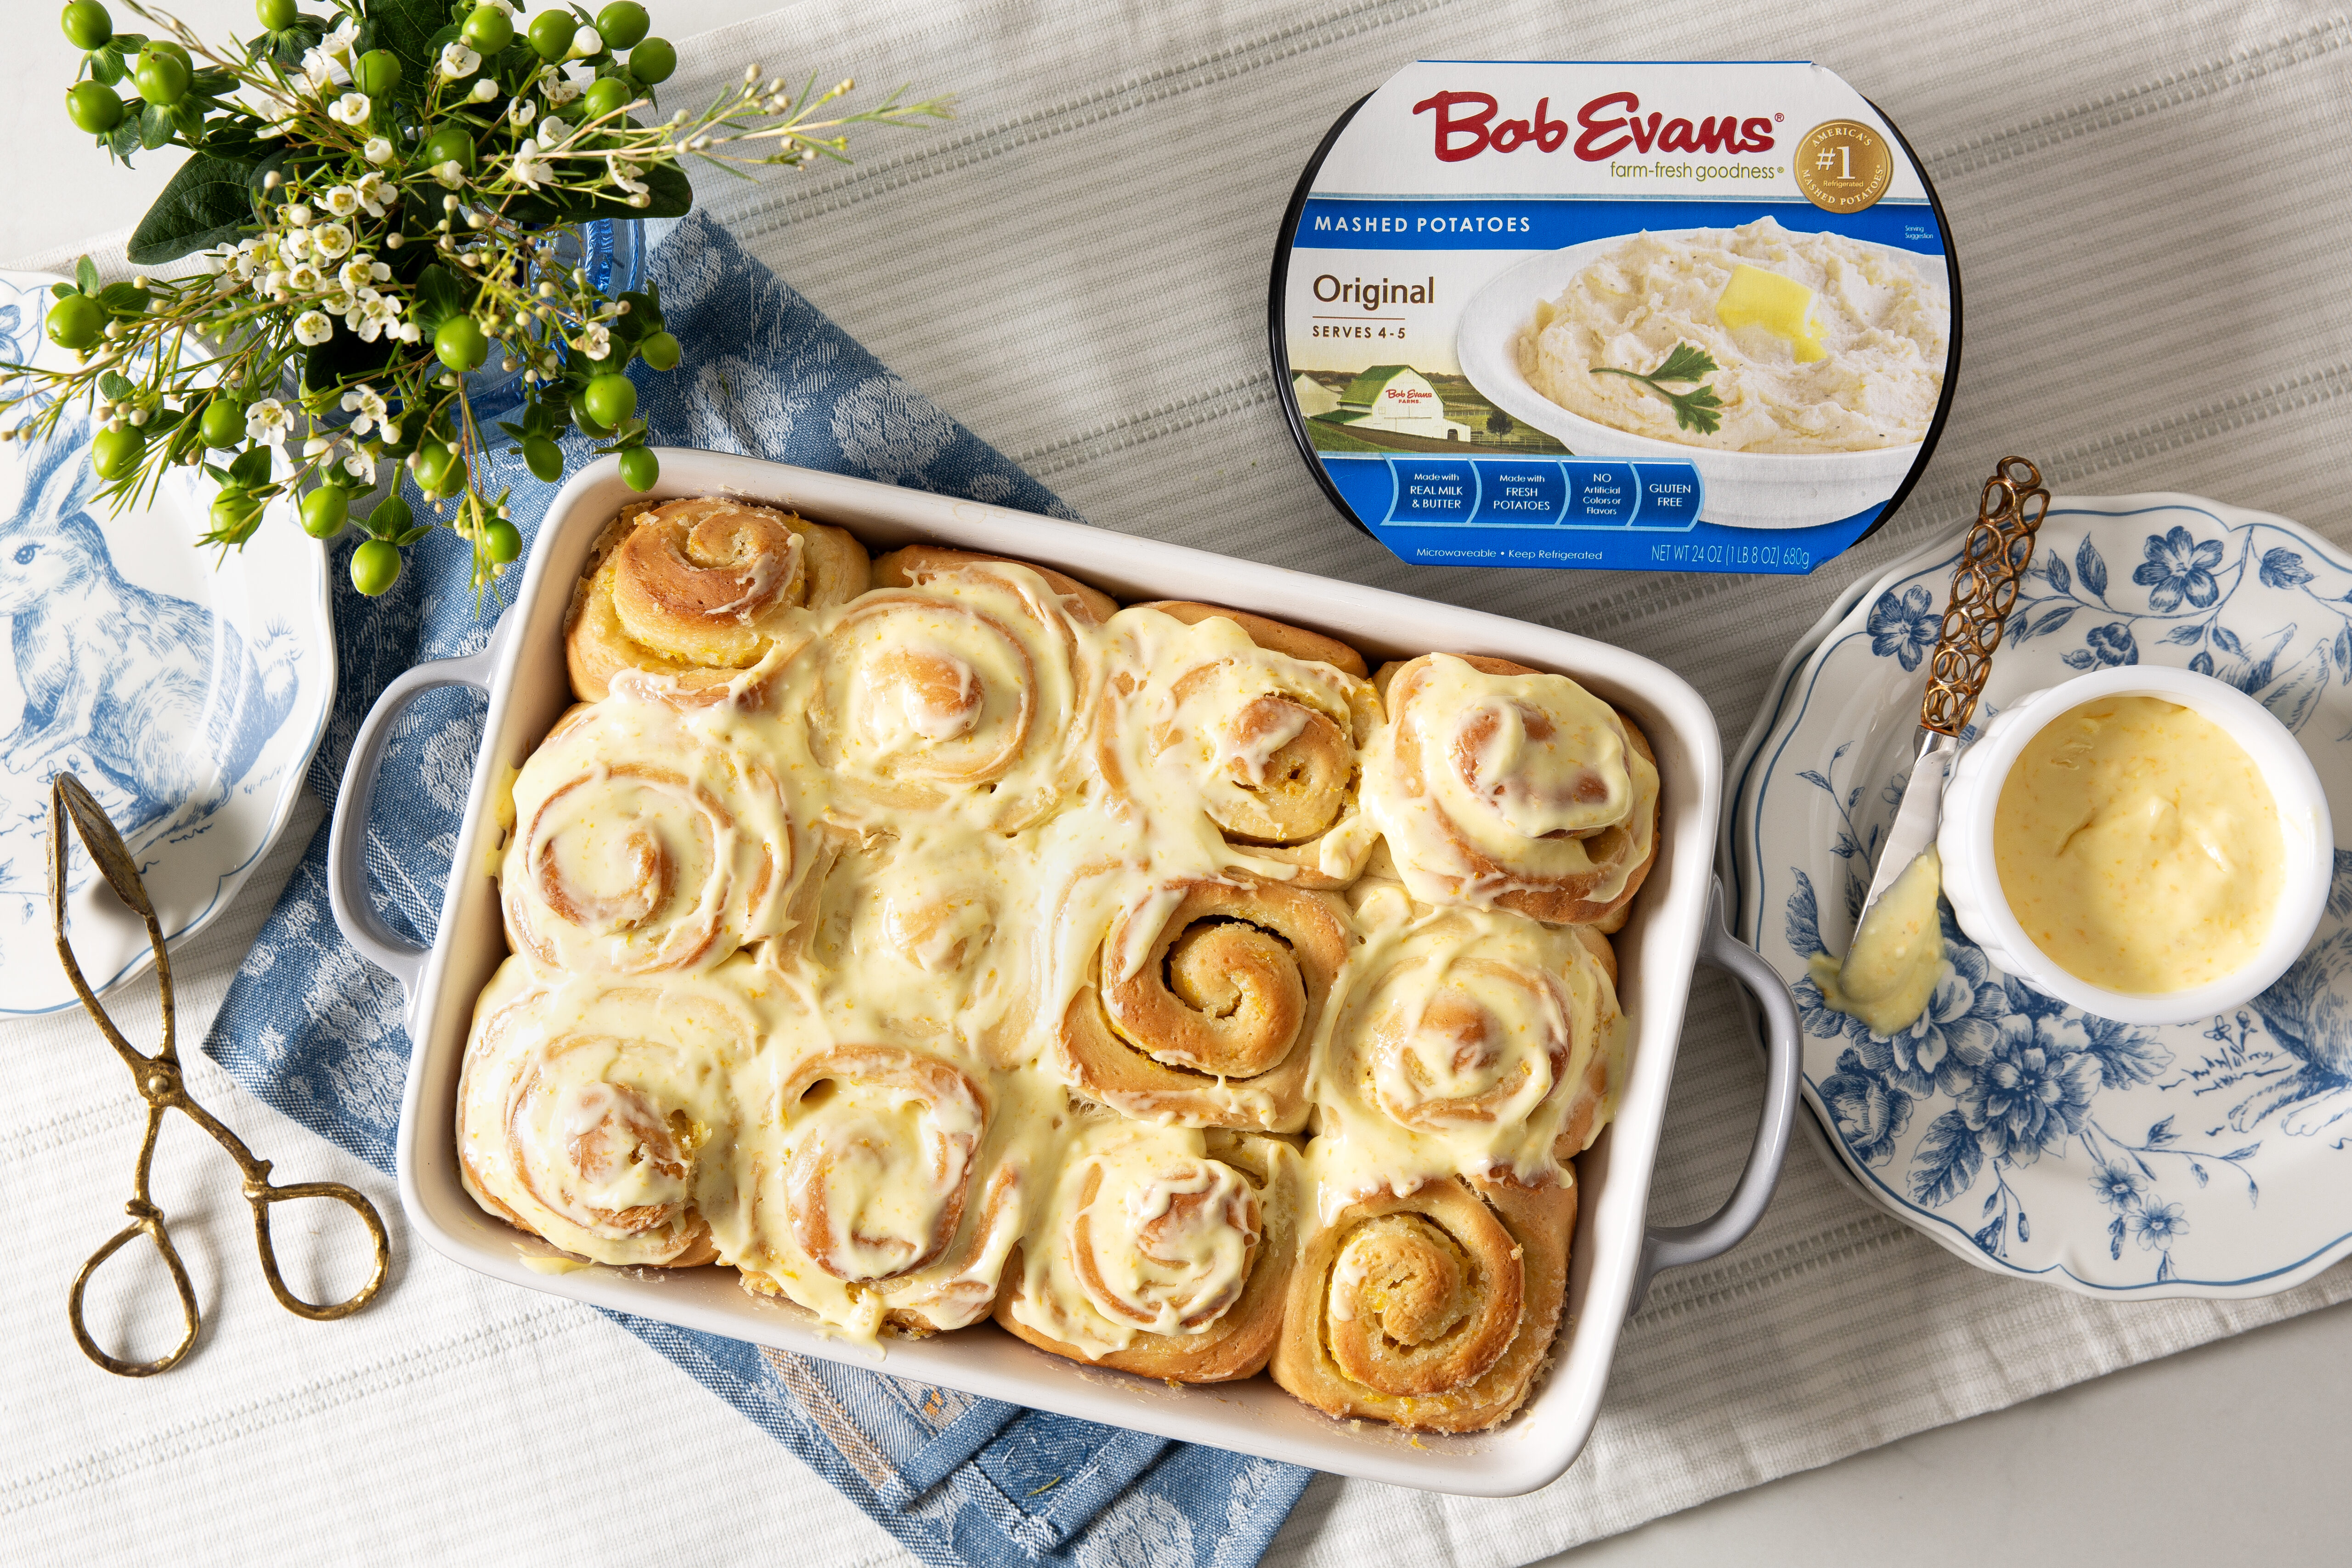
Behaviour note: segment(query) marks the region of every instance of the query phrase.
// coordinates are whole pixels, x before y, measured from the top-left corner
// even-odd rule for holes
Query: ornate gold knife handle
[[[1930,661],[1930,678],[1922,707],[1922,728],[1958,738],[1972,716],[2021,584],[2032,560],[2036,536],[2051,500],[2036,466],[2023,458],[2005,457],[1981,490],[1979,518],[1967,538]]]

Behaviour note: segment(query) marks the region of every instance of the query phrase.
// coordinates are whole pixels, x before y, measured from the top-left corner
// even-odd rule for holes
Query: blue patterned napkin
[[[1308,1479],[1298,1468],[1143,1436],[614,1313],[613,1317],[806,1461],[925,1562],[942,1565],[1153,1563],[1170,1568],[1245,1568],[1256,1563]],[[1067,518],[1076,515],[1035,481],[901,381],[703,215],[668,232],[650,258],[669,327],[688,350],[681,368],[666,375],[638,371],[642,410],[658,444],[754,455]],[[258,1098],[388,1172],[408,1054],[399,987],[343,942],[330,913],[323,826],[235,980],[205,1047]],[[479,700],[456,689],[425,698],[397,727],[376,786],[367,852],[373,896],[387,922],[420,942],[431,939],[482,727]],[[491,628],[467,590],[466,552],[441,532],[416,547],[395,590],[372,602],[349,588],[346,540],[334,552],[340,692],[309,783],[331,805],[354,731],[386,682],[414,663],[478,651]],[[553,492],[513,459],[494,458],[488,488],[513,486],[512,516],[529,541]]]

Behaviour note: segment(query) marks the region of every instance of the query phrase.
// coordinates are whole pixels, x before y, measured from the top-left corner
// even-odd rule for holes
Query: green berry
[[[381,99],[390,94],[398,87],[402,75],[402,66],[398,58],[388,50],[375,49],[362,55],[354,64],[353,81],[358,89],[373,99]]]
[[[649,16],[645,7],[632,0],[614,0],[598,12],[595,25],[598,32],[609,48],[622,50],[633,48],[644,39],[649,27]]]
[[[503,565],[516,560],[521,552],[520,535],[514,524],[505,520],[497,520],[490,522],[484,533],[484,548],[492,562]]]
[[[467,16],[462,31],[466,44],[486,56],[493,56],[506,48],[514,37],[513,25],[508,14],[495,5],[479,5]]]
[[[106,325],[105,312],[94,299],[81,293],[64,297],[51,309],[47,317],[47,332],[51,342],[60,347],[71,350],[85,350],[99,341]]]
[[[562,60],[568,56],[577,26],[574,16],[557,7],[544,12],[531,21],[526,35],[532,49],[544,60],[551,63]]]
[[[181,45],[167,39],[150,39],[143,47],[142,52],[150,52],[173,58],[193,73],[194,67],[188,50]]]
[[[377,503],[364,521],[371,532],[379,536],[394,535],[405,531],[414,524],[413,511],[405,501],[395,493]]]
[[[241,542],[251,534],[257,523],[263,509],[263,500],[242,489],[228,488],[222,490],[214,501],[210,513],[214,532],[221,539],[233,542]]]
[[[184,63],[152,44],[141,54],[133,74],[142,97],[148,103],[167,108],[176,105],[185,98],[189,89],[191,73]]]
[[[522,443],[522,455],[530,472],[541,480],[551,483],[561,478],[563,467],[562,452],[556,442],[544,436],[532,436],[525,438]]]
[[[133,426],[119,429],[101,429],[92,441],[92,467],[100,478],[110,481],[125,479],[136,471],[145,446],[143,433]]]
[[[428,495],[440,495],[455,489],[462,479],[463,468],[457,461],[457,454],[452,447],[436,442],[428,442],[418,448],[414,472],[419,489]]]
[[[599,425],[609,428],[617,426],[632,417],[635,410],[636,394],[635,386],[624,374],[608,373],[591,378],[583,390],[582,399],[590,416]]]
[[[585,118],[597,119],[619,110],[631,100],[633,96],[625,83],[612,78],[598,78],[585,90],[582,98]]]
[[[682,352],[680,344],[674,335],[663,331],[648,336],[639,346],[639,353],[647,364],[656,371],[666,372],[671,370],[679,363]]]
[[[401,574],[403,563],[399,549],[382,539],[371,539],[361,543],[353,550],[350,565],[352,580],[356,590],[369,597],[380,596],[393,586]]]
[[[123,101],[110,88],[95,81],[83,81],[68,89],[66,96],[67,113],[72,123],[82,132],[96,135],[105,135],[120,125],[124,114]]]
[[[479,367],[487,359],[488,347],[486,336],[469,315],[453,315],[442,323],[434,335],[433,344],[436,356],[448,369],[461,373],[470,372]]]
[[[650,489],[659,478],[659,463],[654,452],[646,447],[634,447],[619,454],[619,472],[625,482],[632,489],[641,492]]]
[[[668,79],[677,68],[677,53],[673,45],[660,37],[649,37],[633,47],[629,54],[628,68],[636,79],[649,86]]]
[[[445,163],[455,161],[468,174],[476,167],[477,151],[473,137],[461,124],[447,124],[436,131],[423,143],[422,153],[426,167],[436,167]]]
[[[241,403],[228,395],[216,395],[206,404],[200,421],[200,431],[205,443],[208,447],[226,448],[237,445],[245,437],[245,410]]]
[[[604,440],[610,437],[614,433],[612,429],[596,422],[589,414],[583,401],[576,399],[572,404],[571,416],[572,423],[578,426],[583,434],[595,440]]]
[[[292,24],[298,15],[296,0],[257,0],[256,10],[258,20],[265,28],[273,33],[281,31]]]
[[[338,485],[327,483],[313,490],[303,499],[300,507],[300,522],[305,532],[317,539],[325,540],[333,538],[342,531],[348,516],[349,499],[347,491]]]
[[[110,42],[113,35],[110,16],[98,0],[74,0],[63,7],[60,21],[65,36],[78,48],[87,51],[99,49]]]

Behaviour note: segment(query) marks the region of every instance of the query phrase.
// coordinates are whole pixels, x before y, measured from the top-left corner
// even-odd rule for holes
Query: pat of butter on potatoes
[[[1768,270],[1745,264],[1737,266],[1716,307],[1717,318],[1728,330],[1754,326],[1790,342],[1796,362],[1810,363],[1824,359],[1827,352],[1811,320],[1814,291],[1801,283]]]

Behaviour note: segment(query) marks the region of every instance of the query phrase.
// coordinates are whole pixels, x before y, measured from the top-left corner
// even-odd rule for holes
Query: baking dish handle
[[[1730,1197],[1714,1216],[1695,1225],[1650,1228],[1645,1238],[1640,1270],[1627,1311],[1638,1310],[1652,1279],[1662,1269],[1706,1261],[1731,1249],[1753,1229],[1769,1204],[1786,1156],[1799,1099],[1801,1035],[1794,1001],[1785,983],[1753,948],[1737,940],[1728,929],[1722,882],[1717,879],[1711,896],[1700,961],[1725,972],[1751,994],[1762,1016],[1767,1049],[1767,1083],[1761,1121],[1743,1171]]]
[[[365,850],[375,784],[394,721],[425,692],[458,684],[488,693],[491,670],[501,648],[510,612],[499,624],[482,652],[461,658],[425,662],[403,672],[385,687],[357,731],[343,773],[331,822],[328,850],[328,882],[332,913],[343,934],[361,954],[401,983],[405,1005],[413,1005],[429,950],[410,944],[388,926],[376,910],[368,893]]]

